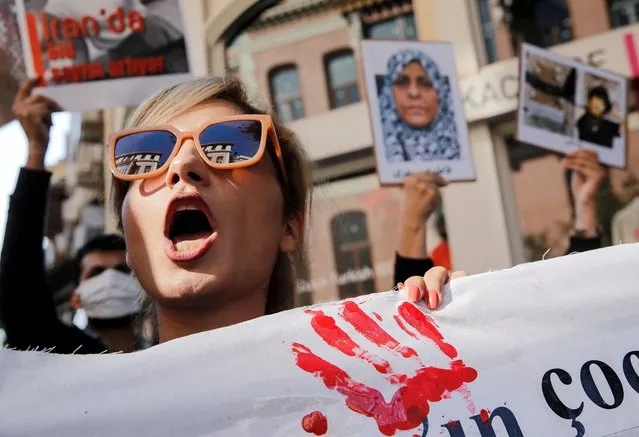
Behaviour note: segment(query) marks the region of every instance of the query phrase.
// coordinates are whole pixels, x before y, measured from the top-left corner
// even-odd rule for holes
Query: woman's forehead
[[[419,60],[413,60],[408,62],[408,63],[404,65],[404,70],[410,70],[417,71],[417,70],[428,73],[422,64]]]
[[[164,124],[168,124],[173,126],[180,130],[189,130],[199,126],[208,119],[213,120],[216,118],[237,115],[241,113],[235,105],[229,102],[222,100],[212,100],[195,105],[179,114],[168,119]]]

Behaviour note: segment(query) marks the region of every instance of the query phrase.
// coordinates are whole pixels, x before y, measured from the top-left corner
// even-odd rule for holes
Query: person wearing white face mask
[[[48,145],[52,111],[60,109],[56,103],[42,96],[32,96],[31,92],[37,81],[31,80],[22,85],[12,109],[27,135],[29,147],[27,164],[20,171],[16,188],[11,198],[0,262],[0,313],[6,333],[7,346],[18,350],[35,349],[40,350],[47,349],[54,353],[88,354],[109,351],[131,352],[137,348],[136,323],[141,307],[137,282],[130,274],[126,261],[125,241],[117,235],[105,235],[93,239],[78,251],[76,258],[79,285],[72,297],[73,307],[83,307],[88,317],[88,331],[64,324],[57,316],[52,291],[47,284],[42,246],[48,189],[51,174],[45,170],[44,159]]]
[[[100,274],[81,283],[75,293],[79,300],[79,307],[83,309],[90,320],[108,320],[119,319],[128,316],[136,315],[141,309],[140,293],[137,281],[128,273],[113,268],[109,268]]]
[[[109,350],[116,351],[129,352],[142,347],[138,333],[140,324],[139,315],[142,307],[140,288],[137,281],[131,274],[125,259],[125,244],[121,237],[114,235],[103,235],[90,240],[77,254],[76,261],[79,271],[79,283],[71,298],[72,307],[86,316],[86,323],[80,326],[96,334]]]

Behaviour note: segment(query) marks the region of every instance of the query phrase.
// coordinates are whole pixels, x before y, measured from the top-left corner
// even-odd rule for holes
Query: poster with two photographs
[[[627,81],[625,77],[596,68],[528,44],[522,44],[520,63],[520,87],[517,130],[517,139],[522,142],[562,153],[571,153],[580,147],[597,151],[601,163],[612,167],[625,168],[627,153],[626,123],[627,109]]]
[[[469,147],[468,130],[463,111],[461,95],[452,44],[436,42],[366,40],[362,42],[363,69],[365,78],[379,179],[381,185],[401,185],[405,177],[412,173],[429,171],[438,173],[448,181],[474,181],[475,175]]]

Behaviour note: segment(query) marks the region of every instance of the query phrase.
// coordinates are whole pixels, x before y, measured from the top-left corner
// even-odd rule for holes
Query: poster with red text
[[[156,90],[187,79],[191,76],[188,52],[188,41],[181,1],[175,0],[16,0],[18,19],[27,73],[31,76],[42,76],[42,87],[39,91],[55,99],[66,111],[82,111],[139,104]]]
[[[639,245],[620,246],[518,266],[511,269],[454,280],[448,285],[442,307],[434,312],[405,300],[402,292],[379,293],[279,313],[232,326],[176,339],[137,353],[71,356],[0,349],[0,414],[2,435],[15,437],[198,436],[204,437],[321,436],[360,437],[386,436],[421,437],[636,437],[639,432],[639,268]]]
[[[20,84],[26,77],[26,72],[23,60],[23,51],[16,16],[16,9],[15,0],[4,0],[0,2],[0,127],[13,119],[12,108],[14,99]]]

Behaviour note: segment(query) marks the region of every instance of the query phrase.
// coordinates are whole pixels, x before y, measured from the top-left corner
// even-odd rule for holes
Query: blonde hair
[[[242,81],[235,75],[223,77],[204,77],[178,84],[155,94],[139,106],[130,116],[127,122],[127,128],[160,124],[202,103],[213,100],[223,100],[236,106],[242,114],[270,114],[273,118],[273,123],[281,148],[288,184],[284,184],[280,177],[280,184],[284,201],[284,216],[286,220],[299,215],[304,225],[310,207],[312,191],[312,181],[309,160],[297,136],[274,116],[267,111],[258,108],[256,104],[250,101]],[[294,253],[279,253],[270,279],[265,310],[266,315],[289,309],[295,306],[296,294],[296,267],[306,262],[306,254],[302,240]],[[112,201],[118,228],[122,232],[122,206],[129,184],[113,178]],[[270,143],[267,148],[272,158],[277,160]]]

